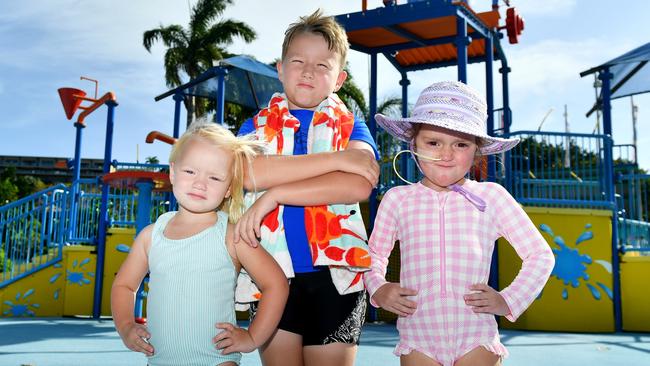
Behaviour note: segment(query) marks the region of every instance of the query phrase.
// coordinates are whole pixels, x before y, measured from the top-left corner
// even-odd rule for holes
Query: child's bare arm
[[[265,190],[280,185],[300,181],[336,171],[340,171],[359,175],[369,181],[372,186],[376,185],[379,175],[379,168],[374,156],[372,148],[365,142],[353,140],[349,142],[347,149],[342,151],[293,156],[275,155],[262,155],[255,158],[252,163],[252,177],[248,166],[245,170],[246,174],[244,184],[245,188],[250,191],[255,190]]]
[[[134,313],[135,295],[141,282],[148,271],[148,265],[147,252],[150,245],[152,228],[153,226],[149,225],[139,233],[134,242],[127,258],[122,265],[113,283],[111,291],[111,309],[116,329],[124,344],[130,349],[137,352],[141,352],[149,356],[153,355],[155,349],[145,340],[151,337],[145,326],[135,322]]]
[[[235,253],[235,260],[241,264],[252,278],[262,294],[259,304],[258,310],[254,319],[247,330],[228,323],[220,323],[216,326],[224,330],[213,339],[224,355],[234,352],[250,352],[264,344],[274,332],[280,320],[287,298],[289,289],[287,279],[282,270],[272,256],[262,248],[252,248],[246,245],[239,245],[235,246],[232,242],[232,226],[227,237],[229,250]]]

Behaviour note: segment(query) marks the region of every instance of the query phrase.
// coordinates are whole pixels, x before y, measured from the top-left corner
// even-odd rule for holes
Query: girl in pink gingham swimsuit
[[[519,140],[490,137],[485,132],[486,109],[484,99],[472,89],[459,82],[442,82],[431,85],[421,93],[411,118],[393,119],[378,114],[375,119],[390,134],[411,144],[411,150],[424,177],[419,183],[391,188],[384,196],[379,207],[370,241],[371,269],[363,277],[373,305],[397,314],[400,340],[394,351],[403,365],[498,365],[508,352],[501,343],[494,315],[504,316],[512,322],[527,308],[541,291],[554,265],[554,257],[548,245],[521,207],[505,189],[496,183],[481,183],[464,178],[478,156],[503,152],[515,146]],[[487,285],[494,244],[499,237],[506,237],[523,261],[522,269],[510,285],[498,292]],[[386,266],[395,241],[400,241],[400,284],[385,281]]]

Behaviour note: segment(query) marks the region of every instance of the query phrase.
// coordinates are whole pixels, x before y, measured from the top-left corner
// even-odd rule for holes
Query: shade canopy
[[[650,91],[650,68],[648,64],[650,60],[650,42],[643,45],[615,58],[603,64],[580,73],[581,77],[608,69],[612,75],[611,84],[611,99],[615,99],[638,94],[645,93]],[[602,97],[600,97],[596,103],[587,114],[587,117],[596,110],[601,103]]]
[[[225,101],[258,110],[265,107],[273,93],[283,90],[276,71],[273,67],[258,61],[248,56],[241,55],[221,60],[218,65],[209,69],[193,80],[156,97],[154,100],[158,101],[172,95],[179,93],[184,95],[195,96],[214,99],[217,93],[219,75],[226,71],[225,80]]]

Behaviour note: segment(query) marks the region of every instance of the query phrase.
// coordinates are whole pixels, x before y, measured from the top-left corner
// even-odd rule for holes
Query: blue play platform
[[[111,319],[97,320],[66,318],[0,319],[0,366],[122,366],[146,365],[146,358],[125,348],[115,330]],[[650,365],[650,333],[624,333],[592,334],[558,333],[502,330],[502,340],[512,354],[503,365],[540,366],[544,365],[565,366],[635,366]],[[368,324],[364,328],[356,366],[399,366],[399,359],[391,354],[398,335],[393,324]],[[256,352],[243,356],[241,366],[261,366],[258,356]]]

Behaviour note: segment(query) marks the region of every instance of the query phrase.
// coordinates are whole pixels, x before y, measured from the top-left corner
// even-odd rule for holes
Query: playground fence
[[[0,287],[24,277],[60,260],[62,256],[62,247],[65,236],[65,225],[68,203],[65,192],[69,191],[62,183],[6,205],[0,207],[0,233],[1,237],[0,256]]]

